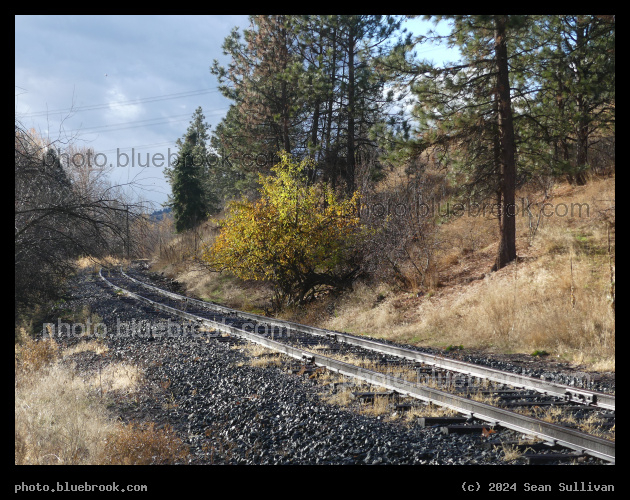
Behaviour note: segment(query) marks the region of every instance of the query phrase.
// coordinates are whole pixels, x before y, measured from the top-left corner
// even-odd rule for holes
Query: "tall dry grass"
[[[113,420],[107,410],[107,393],[111,391],[122,391],[132,394],[142,378],[137,369],[118,364],[111,364],[105,369],[87,380],[77,375],[71,367],[61,361],[63,357],[80,351],[93,349],[97,352],[104,352],[103,347],[97,343],[85,343],[84,348],[62,353],[54,339],[35,341],[28,337],[15,347],[15,465],[81,465],[186,463],[187,449],[170,429],[156,430],[153,426],[125,425]]]
[[[259,282],[243,281],[228,272],[212,272],[204,265],[203,258],[204,251],[213,244],[218,234],[218,221],[223,218],[224,214],[220,213],[197,228],[173,235],[168,241],[162,241],[153,258],[152,269],[158,270],[175,279],[184,286],[188,294],[196,296],[202,299],[220,303],[229,307],[262,314],[271,302],[272,290],[267,286]]]
[[[536,350],[544,350],[570,361],[589,364],[594,369],[614,369],[615,345],[615,319],[607,289],[606,279],[592,272],[599,266],[588,259],[561,255],[542,267],[523,263],[515,264],[478,282],[472,283],[458,293],[425,299],[413,308],[396,307],[396,299],[385,300],[376,307],[366,306],[374,302],[374,292],[366,287],[360,287],[340,304],[335,317],[325,319],[320,324],[326,328],[376,336],[404,342],[436,346],[461,345],[474,348],[489,348],[499,352],[516,353],[531,353]]]
[[[166,234],[161,239],[153,257],[154,265],[160,268],[166,268],[178,270],[186,269],[190,263],[198,262],[201,258],[206,247],[212,245],[218,234],[218,221],[224,217],[223,213],[216,215],[196,228],[177,233],[172,230],[170,234]]]
[[[491,225],[497,221],[456,219],[443,225],[441,238],[451,244],[442,249],[440,274],[444,276],[477,264],[475,258],[485,266],[485,278],[457,285],[446,282],[435,293],[429,292],[419,301],[414,294],[402,292],[383,284],[377,286],[361,284],[335,304],[333,315],[320,315],[318,325],[327,328],[423,345],[437,346],[460,345],[471,348],[483,348],[506,353],[531,353],[536,350],[544,350],[556,356],[595,370],[615,370],[614,265],[614,179],[604,179],[578,189],[565,189],[551,200],[556,206],[588,203],[589,213],[572,217],[547,217],[532,235],[528,216],[517,219],[518,254],[526,258],[494,273],[488,273],[493,257],[494,232]]]
[[[129,259],[112,256],[100,257],[84,256],[77,259],[75,263],[79,270],[86,270],[95,275],[99,272],[99,269],[103,268],[105,269],[110,268],[127,267],[130,263]]]

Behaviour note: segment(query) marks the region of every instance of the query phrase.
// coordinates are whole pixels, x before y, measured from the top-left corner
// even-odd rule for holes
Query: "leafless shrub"
[[[33,304],[56,296],[64,279],[75,270],[76,258],[85,255],[102,256],[106,254],[131,255],[131,228],[140,215],[141,205],[131,202],[121,186],[113,186],[106,180],[106,175],[87,160],[90,150],[83,150],[81,164],[66,160],[73,157],[59,152],[60,142],[46,141],[33,130],[27,131],[16,119],[15,128],[15,275],[16,317],[19,310]],[[70,144],[69,151],[76,157],[80,149]]]
[[[362,220],[371,230],[371,237],[364,250],[368,270],[372,277],[382,280],[394,278],[403,289],[435,288],[439,280],[437,265],[438,254],[443,243],[438,236],[434,207],[435,200],[444,195],[439,188],[444,176],[439,172],[429,170],[426,164],[418,162],[411,164],[403,171],[392,171],[378,190],[366,191],[362,196]]]

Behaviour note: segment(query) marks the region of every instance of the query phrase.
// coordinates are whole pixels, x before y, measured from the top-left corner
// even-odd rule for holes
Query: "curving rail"
[[[334,341],[346,343],[381,353],[391,355],[469,376],[483,378],[494,382],[528,390],[534,390],[546,395],[561,397],[568,401],[611,410],[615,410],[615,396],[611,394],[545,381],[541,379],[525,375],[508,372],[416,351],[402,347],[381,343],[375,340],[360,338],[342,333],[287,321],[274,319],[255,314],[243,312],[213,303],[206,302],[163,290],[150,284],[138,280],[128,275],[121,268],[121,273],[129,280],[165,296],[178,300],[182,300],[226,314],[236,315],[240,318],[269,325],[273,327],[285,328],[290,332],[300,332],[327,338]]]
[[[573,429],[453,394],[337,360],[299,348],[284,344],[268,337],[165,305],[115,285],[104,277],[101,269],[98,274],[106,284],[127,296],[145,303],[157,309],[197,323],[201,326],[233,335],[342,374],[360,379],[375,385],[415,398],[450,408],[456,411],[487,422],[540,438],[547,442],[558,445],[614,463],[616,442]],[[566,398],[593,405],[598,404],[605,408],[614,408],[614,397],[606,399],[594,391],[577,390],[558,384],[550,384],[540,380],[508,373],[429,355],[353,337],[338,333],[290,322],[273,320],[262,316],[239,312],[232,309],[210,304],[166,291],[139,281],[124,274],[127,278],[162,294],[178,300],[194,301],[227,314],[237,314],[243,318],[323,336],[337,340],[376,349],[380,352],[396,353],[408,359],[412,359],[483,378],[485,374],[490,374],[487,378],[511,385],[528,386],[545,393],[559,391]]]

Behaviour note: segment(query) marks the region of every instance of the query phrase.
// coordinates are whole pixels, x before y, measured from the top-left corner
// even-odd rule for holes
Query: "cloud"
[[[120,104],[132,100],[122,91],[118,85],[114,85],[113,87],[107,90],[107,97],[109,105],[109,108],[107,112],[107,117],[113,124],[115,120],[124,121],[131,121],[140,117],[143,113],[143,107],[139,104]]]
[[[132,148],[153,154],[167,152],[168,145],[147,148],[146,145],[173,143],[185,133],[188,123],[187,117],[168,120],[162,118],[192,114],[198,106],[202,107],[209,123],[216,127],[230,103],[217,92],[149,102],[146,98],[171,95],[216,87],[217,83],[209,68],[214,58],[226,63],[221,44],[234,26],[246,27],[250,24],[245,16],[15,16],[15,81],[16,89],[15,108],[17,117],[22,118],[26,127],[43,131],[50,130],[53,141],[61,128],[67,132],[81,131],[80,138],[97,151],[108,151],[108,158],[118,149],[130,152]],[[146,195],[160,203],[166,200],[166,193]],[[161,169],[147,169],[144,175],[162,177]],[[132,171],[124,173],[124,178],[136,178],[137,172]],[[133,100],[143,100],[120,107],[114,104]]]

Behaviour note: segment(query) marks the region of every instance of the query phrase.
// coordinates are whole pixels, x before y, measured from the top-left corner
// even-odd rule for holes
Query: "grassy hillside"
[[[540,192],[524,190],[516,194],[520,209],[528,202],[540,202],[517,216],[517,245],[518,261],[497,272],[490,272],[496,254],[498,237],[497,220],[489,213],[466,212],[459,217],[443,217],[435,238],[437,274],[430,287],[411,284],[405,287],[390,280],[357,283],[353,290],[340,296],[326,296],[303,308],[283,311],[281,317],[326,328],[424,346],[443,347],[454,345],[500,353],[542,353],[595,370],[614,370],[614,243],[614,177],[594,178],[585,186],[576,187],[561,183],[548,190],[546,200]],[[162,271],[182,282],[190,292],[200,297],[241,309],[258,312],[264,311],[272,290],[263,284],[245,282],[227,274],[212,273],[178,258],[156,262],[154,270]],[[171,242],[172,254],[184,255],[192,243],[189,236],[179,236]],[[209,243],[216,231],[207,226],[200,238]],[[543,200],[547,205],[539,218]]]

